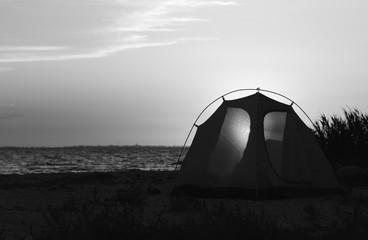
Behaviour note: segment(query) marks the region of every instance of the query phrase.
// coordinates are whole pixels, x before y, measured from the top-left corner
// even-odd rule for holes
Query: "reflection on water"
[[[40,173],[54,173],[77,172],[98,172],[115,171],[131,169],[150,170],[174,170],[177,160],[182,147],[140,146],[99,146],[95,147],[87,146],[79,146],[77,147],[51,148],[0,148],[0,174],[17,174]]]

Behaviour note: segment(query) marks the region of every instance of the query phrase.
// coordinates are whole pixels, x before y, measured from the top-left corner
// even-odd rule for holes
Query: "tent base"
[[[258,190],[232,187],[201,188],[197,186],[191,185],[183,185],[181,186],[176,186],[172,191],[170,195],[174,197],[187,196],[195,197],[212,198],[236,198],[240,199],[261,200],[266,199],[289,198],[303,198],[320,197],[330,195],[339,195],[343,194],[342,189],[333,189],[311,188],[300,188],[280,187],[276,187]]]

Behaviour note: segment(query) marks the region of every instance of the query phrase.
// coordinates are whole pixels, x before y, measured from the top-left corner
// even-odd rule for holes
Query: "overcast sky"
[[[217,0],[4,0],[0,0],[0,146],[48,146],[130,144],[181,145],[196,117],[207,104],[224,93],[240,88],[264,88],[284,94],[295,101],[315,120],[322,114],[341,114],[343,107],[356,107],[363,112],[368,112],[367,92],[368,72],[368,2],[364,0]]]

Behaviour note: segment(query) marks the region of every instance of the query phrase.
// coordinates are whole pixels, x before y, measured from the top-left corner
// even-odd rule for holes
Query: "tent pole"
[[[183,148],[182,146],[181,151],[180,153],[177,161],[175,165],[175,169],[174,170],[176,171],[182,155],[185,148],[187,142],[192,131],[194,127],[198,127],[199,126],[194,123],[191,128],[188,135],[187,136],[184,143]]]

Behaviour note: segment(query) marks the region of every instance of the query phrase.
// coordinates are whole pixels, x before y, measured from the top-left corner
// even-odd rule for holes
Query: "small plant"
[[[207,206],[205,200],[191,197],[172,197],[174,198],[170,198],[170,206],[169,211],[178,213],[180,212],[197,211],[207,211]]]
[[[367,228],[368,226],[367,222],[368,218],[362,209],[358,206],[353,207],[352,209],[345,207],[338,206],[335,210],[338,217],[338,221],[334,223],[331,227],[336,234],[337,239],[368,239],[368,232]]]
[[[318,208],[314,205],[308,205],[302,210],[308,215],[304,218],[309,222],[314,222],[318,221],[321,217],[321,213]]]
[[[7,239],[5,224],[4,224],[0,226],[0,240],[4,240]]]
[[[122,188],[116,190],[116,193],[114,197],[114,200],[119,202],[123,204],[138,205],[142,206],[145,199],[145,197],[142,193],[142,191],[140,187],[135,185],[129,185]]]
[[[80,240],[87,239],[91,240],[106,239],[116,239],[129,238],[132,234],[136,234],[142,226],[141,219],[139,214],[142,213],[136,205],[123,204],[117,201],[107,200],[101,201],[94,199],[94,201],[88,202],[74,202],[74,200],[69,200],[60,206],[50,207],[45,215],[49,229],[49,232],[43,232],[37,239],[63,239]],[[70,203],[75,203],[71,208]]]

